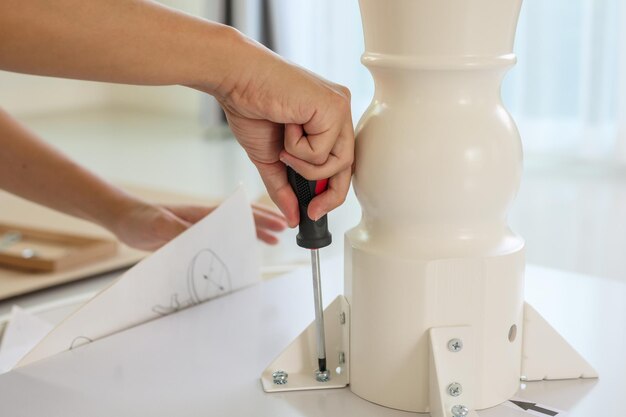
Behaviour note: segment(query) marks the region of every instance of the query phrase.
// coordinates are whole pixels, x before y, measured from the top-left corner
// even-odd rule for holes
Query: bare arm
[[[229,69],[236,65],[232,61],[240,57],[227,53],[238,40],[235,31],[225,26],[194,17],[150,1],[134,0],[3,0],[0,4],[0,68],[11,71],[59,77],[143,85],[202,85],[212,92],[225,79]]]
[[[343,203],[349,188],[354,149],[354,135],[350,110],[350,95],[346,88],[323,79],[287,61],[231,28],[182,13],[148,0],[1,0],[0,5],[0,69],[44,75],[123,83],[153,85],[177,84],[189,86],[216,96],[225,111],[233,132],[260,173],[270,196],[284,214],[291,226],[297,225],[299,218],[296,198],[287,181],[286,163],[308,179],[330,178],[328,190],[314,198],[309,206],[309,217],[316,219]],[[55,152],[47,150],[44,157],[52,156]]]
[[[163,245],[212,211],[214,207],[190,206],[161,206],[148,203],[126,193],[96,176],[43,142],[0,109],[0,188],[30,200],[62,212],[87,220],[105,227],[130,246],[147,250],[153,250]],[[277,243],[275,233],[287,227],[285,219],[272,211],[259,206],[253,206],[254,215],[258,237],[267,243]]]
[[[0,110],[0,183],[0,188],[22,197],[65,213],[90,221],[112,230],[117,229],[116,221],[122,213],[135,205],[139,205],[139,201],[110,185],[72,161],[56,150],[36,138],[33,134],[11,118],[8,114]]]

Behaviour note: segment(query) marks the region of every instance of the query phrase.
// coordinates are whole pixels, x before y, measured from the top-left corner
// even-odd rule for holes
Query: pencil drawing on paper
[[[192,258],[189,264],[187,272],[187,293],[181,297],[179,293],[175,293],[170,296],[169,304],[165,305],[156,305],[152,307],[152,311],[160,315],[167,315],[190,306],[198,304],[210,299],[230,292],[232,288],[230,273],[227,266],[217,254],[212,250],[207,248],[200,251]]]
[[[69,350],[71,350],[79,347],[92,342],[94,341],[90,338],[85,336],[76,336],[72,341],[70,345]]]

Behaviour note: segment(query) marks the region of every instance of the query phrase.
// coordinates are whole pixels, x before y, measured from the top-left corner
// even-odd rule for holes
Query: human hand
[[[213,211],[217,207],[195,206],[164,206],[148,204],[139,204],[132,207],[123,214],[117,223],[114,232],[123,243],[138,249],[151,251],[159,248]],[[278,239],[274,233],[285,230],[287,225],[284,217],[272,210],[253,203],[252,207],[256,228],[257,237],[264,242],[272,245],[278,243]]]
[[[350,106],[350,94],[348,89],[328,81],[300,67],[289,63],[262,46],[246,39],[240,48],[233,49],[233,76],[213,92],[224,109],[232,131],[258,170],[272,199],[286,217],[289,225],[295,227],[299,221],[298,202],[287,180],[286,169],[287,164],[308,180],[315,180],[329,178],[328,189],[313,199],[308,208],[309,217],[316,220],[343,203],[349,189],[354,155],[354,134]],[[238,66],[236,57],[238,49],[245,51],[245,59]]]

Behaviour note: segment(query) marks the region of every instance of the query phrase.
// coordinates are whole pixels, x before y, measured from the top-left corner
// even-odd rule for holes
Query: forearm
[[[227,27],[182,13],[148,0],[2,0],[0,4],[0,68],[11,71],[60,77],[143,85],[201,85],[205,91],[211,92],[227,79],[236,65],[233,61],[242,59],[234,50],[241,49],[242,37]]]
[[[114,232],[122,213],[142,203],[92,174],[37,138],[34,134],[24,128],[7,114],[0,109],[0,188],[27,199],[60,211],[98,224]]]

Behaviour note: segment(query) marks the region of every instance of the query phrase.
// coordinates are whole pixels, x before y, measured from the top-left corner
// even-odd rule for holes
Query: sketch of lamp
[[[228,268],[221,258],[211,249],[206,248],[196,253],[189,263],[187,271],[187,293],[184,299],[179,299],[179,294],[175,293],[171,295],[168,305],[156,305],[152,307],[152,311],[160,315],[167,315],[188,307],[199,304],[210,299],[229,293],[232,289],[231,278]]]
[[[516,59],[512,49],[521,0],[360,0],[366,50],[362,60],[374,77],[377,92],[358,125],[354,187],[363,211],[361,223],[345,235],[345,297],[338,297],[325,311],[328,359],[334,374],[326,385],[314,380],[314,327],[310,327],[284,351],[261,376],[267,392],[349,386],[356,395],[383,406],[414,412],[430,412],[433,417],[470,416],[477,410],[494,406],[511,398],[519,389],[520,377],[530,380],[598,377],[594,370],[533,308],[524,303],[524,241],[508,228],[506,215],[519,187],[522,170],[522,148],[517,128],[500,99],[500,82]],[[271,372],[277,368],[289,372],[289,384],[272,384]]]

